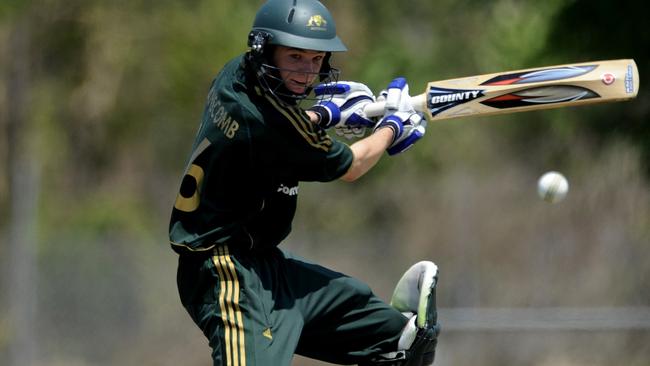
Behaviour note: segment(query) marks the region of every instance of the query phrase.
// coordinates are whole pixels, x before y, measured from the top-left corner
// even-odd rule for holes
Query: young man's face
[[[303,94],[306,90],[315,80],[320,70],[326,54],[325,52],[308,50],[278,46],[274,53],[274,65],[280,69],[280,76],[284,82],[286,88],[292,92],[298,94]]]

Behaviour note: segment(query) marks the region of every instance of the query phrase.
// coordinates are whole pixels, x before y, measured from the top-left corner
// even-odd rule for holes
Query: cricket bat
[[[412,96],[412,104],[416,110],[425,114],[426,118],[430,121],[472,116],[501,114],[597,103],[624,101],[636,97],[639,87],[639,74],[635,61],[631,59],[621,59],[569,64],[529,69],[429,82],[423,94]],[[380,116],[392,109],[383,102],[376,102],[365,107],[364,111],[368,117]]]

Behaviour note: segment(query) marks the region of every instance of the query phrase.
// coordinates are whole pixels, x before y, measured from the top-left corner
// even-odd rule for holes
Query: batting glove
[[[349,137],[359,137],[363,135],[366,127],[373,127],[377,122],[365,116],[363,109],[366,105],[375,101],[375,97],[369,88],[365,85],[361,83],[345,81],[341,81],[334,83],[330,83],[317,85],[314,89],[315,96],[322,100],[308,109],[320,116],[319,125],[325,129],[333,127],[337,128],[337,134]]]
[[[400,112],[409,112],[414,111],[409,93],[409,86],[405,78],[399,77],[392,80],[389,84],[386,90],[381,91],[377,100],[380,101],[385,101],[385,116],[391,113],[399,111]]]
[[[379,121],[375,127],[375,131],[381,128],[391,128],[394,135],[393,140],[387,149],[388,154],[392,156],[407,150],[420,139],[423,137],[426,131],[426,121],[421,113],[416,112],[412,105],[409,93],[409,87],[405,78],[396,78],[391,82],[386,90],[381,92],[378,100],[386,100],[385,116]]]

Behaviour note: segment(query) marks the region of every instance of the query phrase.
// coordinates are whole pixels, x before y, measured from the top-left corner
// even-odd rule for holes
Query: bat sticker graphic
[[[501,109],[530,106],[534,105],[549,104],[567,102],[573,102],[581,100],[600,97],[597,93],[585,88],[577,86],[568,86],[560,85],[558,86],[548,86],[525,89],[516,92],[503,95],[482,101],[481,104]]]
[[[573,66],[545,69],[522,73],[507,74],[498,76],[484,82],[480,85],[508,85],[515,84],[536,83],[548,81],[555,81],[565,79],[574,78],[592,71],[597,67],[594,65],[588,65],[584,66]]]

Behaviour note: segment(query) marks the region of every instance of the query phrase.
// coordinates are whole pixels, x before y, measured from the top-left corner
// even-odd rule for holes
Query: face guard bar
[[[339,80],[340,70],[335,68],[329,68],[329,72],[313,72],[295,71],[276,67],[266,63],[262,63],[257,72],[257,76],[261,86],[270,94],[281,99],[288,99],[297,101],[306,100],[322,100],[327,98],[327,93],[318,97],[310,96],[312,90],[315,84],[320,83],[335,83]],[[285,85],[286,79],[280,78],[281,71],[289,74],[289,76],[293,74],[307,75],[312,76],[307,79],[313,79],[312,83],[304,85],[305,89],[304,93],[295,93],[289,90]],[[333,87],[331,92],[334,92]]]

